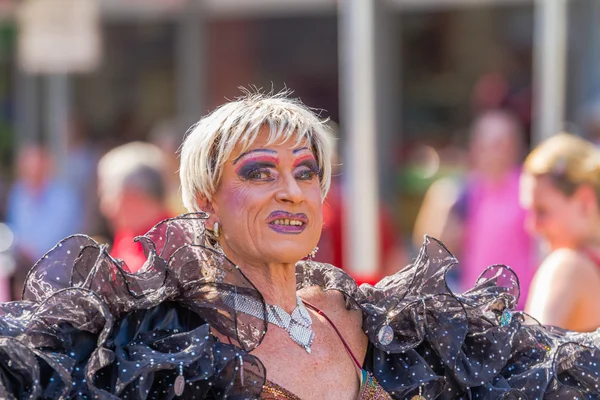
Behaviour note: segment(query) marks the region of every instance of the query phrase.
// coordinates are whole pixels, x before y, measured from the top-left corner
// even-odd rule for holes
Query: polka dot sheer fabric
[[[491,266],[484,271],[472,289],[462,294],[453,293],[446,284],[446,273],[458,262],[442,243],[427,236],[419,255],[412,265],[372,286],[368,285],[357,287],[355,282],[341,271],[331,266],[308,262],[299,263],[297,267],[298,288],[315,284],[326,290],[339,290],[345,294],[348,307],[360,308],[363,313],[363,328],[370,341],[365,366],[395,399],[409,399],[418,394],[420,389],[425,399],[600,399],[600,354],[598,348],[600,341],[600,331],[587,334],[570,332],[556,328],[542,326],[524,313],[511,311],[519,300],[519,280],[510,268],[502,265]],[[385,326],[391,326],[395,334],[389,344],[381,344],[377,333]]]
[[[145,267],[137,274],[129,274],[126,266],[110,257],[105,247],[82,235],[69,236],[46,254],[31,270],[26,281],[22,301],[0,304],[0,398],[13,399],[149,399],[260,398],[267,371],[251,351],[259,346],[268,327],[263,319],[234,311],[222,299],[237,294],[253,297],[264,305],[263,296],[235,265],[209,245],[204,228],[205,214],[196,213],[164,221],[139,239],[148,256]],[[579,334],[541,326],[525,315],[511,311],[519,296],[518,279],[507,266],[488,267],[471,291],[457,295],[447,288],[445,274],[457,262],[440,242],[428,237],[415,263],[374,286],[358,286],[346,273],[329,265],[306,261],[297,264],[297,287],[314,286],[344,292],[348,306],[363,310],[363,328],[370,342],[364,366],[395,399],[406,399],[421,393],[427,399],[600,399],[599,333]],[[384,344],[379,341],[381,328],[391,326],[394,336]],[[240,345],[220,342],[211,332],[213,328]],[[185,379],[182,393],[176,393],[177,379]]]
[[[139,240],[145,249],[148,259],[142,272],[130,275],[126,266],[110,257],[105,248],[86,236],[78,235],[66,238],[44,256],[29,272],[23,292],[23,301],[0,304],[0,398],[39,399],[168,399],[177,397],[188,399],[219,398],[258,398],[265,379],[265,368],[248,351],[259,345],[267,328],[264,320],[236,312],[220,300],[224,295],[238,293],[255,298],[264,304],[262,296],[240,270],[217,251],[205,246],[204,214],[188,214],[159,224]],[[218,341],[210,332],[211,327],[234,339],[241,347]],[[183,395],[176,397],[174,383],[180,374],[185,380]],[[245,382],[241,383],[241,368],[245,371]]]

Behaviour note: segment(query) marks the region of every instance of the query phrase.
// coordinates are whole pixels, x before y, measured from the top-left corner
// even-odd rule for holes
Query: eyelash
[[[243,178],[246,180],[269,180],[271,177],[271,173],[269,169],[261,167],[257,167],[250,170],[246,173],[244,174]],[[265,173],[266,177],[262,178],[260,176],[256,176],[257,174],[261,175]]]
[[[315,177],[319,175],[319,173],[318,169],[306,166],[306,169],[301,171],[295,175],[297,178],[303,180],[311,180]],[[301,176],[306,174],[309,175],[304,178],[301,178]]]
[[[269,168],[260,167],[256,167],[246,172],[242,176],[244,180],[248,180],[267,181],[271,180],[272,175]],[[295,179],[306,180],[311,180],[320,174],[319,173],[318,169],[306,166],[305,166],[303,170],[295,174]],[[266,176],[261,177],[262,173]]]

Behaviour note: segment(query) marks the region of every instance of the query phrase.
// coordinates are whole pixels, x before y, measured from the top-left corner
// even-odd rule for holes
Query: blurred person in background
[[[186,212],[182,202],[179,189],[180,187],[178,173],[179,167],[178,150],[182,143],[182,138],[176,122],[172,121],[163,121],[155,126],[150,133],[149,138],[150,142],[158,147],[162,153],[165,165],[164,171],[165,175],[166,192],[167,204],[170,212],[174,215],[179,215]]]
[[[55,174],[54,161],[48,149],[41,144],[31,143],[25,145],[18,153],[16,166],[17,178],[9,193],[7,208],[7,222],[14,234],[14,244],[13,251],[16,262],[16,268],[13,278],[13,298],[20,298],[21,289],[28,269],[61,239],[71,234],[79,232],[82,227],[83,207],[73,187],[57,178]]]
[[[164,180],[164,174],[165,164],[161,150],[156,146],[148,143],[140,142],[133,142],[112,149],[101,158],[98,164],[98,190],[100,201],[100,210],[109,223],[113,231],[113,245],[111,249],[111,255],[116,258],[124,260],[130,272],[136,272],[143,266],[146,260],[141,244],[133,241],[135,237],[145,234],[149,230],[157,223],[172,216],[166,203],[166,186]]]
[[[509,110],[517,117],[523,127],[523,133],[524,139],[529,139],[527,136],[530,131],[532,110],[532,97],[531,78],[526,70],[509,72],[504,71],[500,68],[484,74],[478,79],[473,89],[472,94],[471,103],[473,115],[480,115],[487,111],[500,109]],[[511,64],[516,65],[521,63],[514,63],[513,57],[510,53],[502,52],[501,58],[503,63],[506,61]],[[524,66],[531,63],[528,61],[523,61]]]
[[[460,221],[451,221],[447,219],[459,217],[451,212],[460,195],[468,169],[467,152],[464,148],[452,145],[437,150],[440,167],[436,179],[430,184],[425,193],[414,224],[412,240],[414,249],[418,249],[422,246],[425,234],[439,239],[445,234],[445,245],[453,254],[460,255],[462,237],[456,229],[450,232],[444,227],[455,226]]]
[[[456,201],[450,206],[446,205],[442,210],[448,210],[448,215],[442,219],[444,225],[440,230],[441,240],[449,244],[451,250],[456,251],[461,262],[459,266],[459,286],[461,291],[471,287],[486,268],[494,264],[504,264],[509,266],[518,274],[520,281],[521,295],[517,308],[522,310],[525,305],[529,286],[535,272],[535,256],[533,240],[524,227],[526,213],[519,203],[519,193],[520,161],[523,148],[523,132],[518,120],[511,113],[501,110],[489,110],[480,115],[475,121],[472,128],[469,148],[471,168],[459,192],[447,197]],[[434,189],[443,189],[449,194],[447,185],[437,185]],[[446,196],[442,192],[433,197]]]
[[[527,226],[547,242],[551,252],[544,260],[536,274],[532,285],[526,311],[542,323],[579,331],[593,331],[600,326],[600,153],[591,142],[570,134],[558,134],[542,143],[532,151],[525,161],[521,184],[521,201],[528,211]]]

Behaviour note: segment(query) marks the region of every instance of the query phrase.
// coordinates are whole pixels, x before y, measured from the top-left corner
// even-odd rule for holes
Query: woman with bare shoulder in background
[[[542,323],[578,331],[594,331],[600,324],[600,152],[592,143],[573,135],[561,133],[547,140],[534,149],[525,161],[521,184],[521,201],[528,210],[527,227],[547,242],[552,252],[543,261],[533,281],[526,310]]]

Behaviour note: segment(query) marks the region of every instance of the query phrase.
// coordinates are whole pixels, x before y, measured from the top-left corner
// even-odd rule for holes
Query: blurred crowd
[[[579,331],[592,331],[600,326],[600,151],[595,140],[595,118],[593,113],[586,116],[584,134],[592,140],[587,140],[578,135],[557,132],[528,151],[527,124],[510,107],[493,107],[477,113],[470,127],[468,145],[451,153],[450,166],[428,186],[415,221],[412,239],[415,248],[423,242],[423,235],[438,237],[457,257],[460,263],[450,272],[449,285],[457,292],[468,291],[481,276],[492,272],[495,264],[509,265],[518,277],[520,296],[514,308],[524,311],[541,323]],[[456,151],[463,152],[462,162],[456,162]]]
[[[113,257],[123,260],[125,267],[134,272],[141,268],[146,259],[139,244],[134,242],[134,238],[145,233],[159,221],[184,212],[178,200],[177,151],[182,135],[175,131],[170,123],[164,123],[152,130],[145,139],[120,144],[91,141],[81,121],[72,121],[68,129],[68,152],[65,160],[57,160],[44,142],[27,142],[18,150],[14,164],[15,178],[11,185],[7,185],[6,196],[2,211],[6,223],[3,240],[10,243],[9,256],[2,258],[2,287],[0,297],[3,301],[20,298],[20,293],[29,268],[64,237],[78,233],[90,235],[99,242],[108,244]]]
[[[427,235],[441,239],[460,261],[448,277],[449,284],[458,292],[470,289],[487,266],[506,264],[518,275],[521,295],[514,307],[528,312],[541,322],[584,331],[600,326],[600,247],[600,151],[593,142],[568,134],[556,135],[529,152],[529,122],[522,111],[507,102],[480,97],[475,89],[477,102],[469,128],[468,143],[462,146],[450,143],[434,147],[412,142],[405,169],[417,168],[428,180],[411,232],[402,231],[394,221],[398,210],[383,201],[379,209],[380,269],[371,277],[360,276],[361,282],[373,283],[408,264]],[[143,267],[146,257],[135,237],[143,234],[161,220],[184,213],[179,194],[177,150],[184,136],[181,128],[172,121],[161,122],[145,133],[134,133],[131,122],[121,121],[122,134],[111,141],[91,140],[81,119],[75,119],[68,125],[68,151],[66,159],[58,163],[44,142],[29,142],[20,147],[14,161],[15,180],[3,186],[2,223],[0,229],[0,301],[18,300],[27,273],[31,266],[63,238],[71,234],[82,233],[108,245],[111,255],[133,274]],[[334,178],[330,193],[324,203],[324,228],[316,260],[346,268],[343,236],[344,194],[343,154],[336,152]],[[598,119],[589,117],[589,137],[594,138]],[[493,85],[489,76],[480,85]]]

